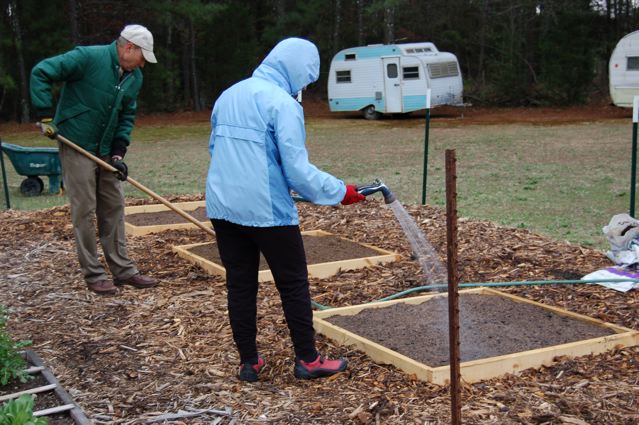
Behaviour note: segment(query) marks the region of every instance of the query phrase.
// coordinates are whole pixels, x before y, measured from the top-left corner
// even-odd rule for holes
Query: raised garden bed
[[[639,332],[578,314],[486,288],[460,291],[460,338],[461,374],[464,381],[471,383],[509,373],[516,373],[528,368],[552,364],[557,356],[573,357],[599,353],[615,348],[639,345]],[[341,344],[353,345],[367,353],[375,361],[392,364],[408,373],[415,374],[417,378],[441,385],[447,384],[450,376],[448,338],[448,312],[447,295],[442,293],[398,300],[332,309],[313,313],[316,330]]]
[[[340,270],[353,270],[377,264],[382,264],[399,259],[399,255],[367,244],[362,244],[319,230],[302,232],[307,260],[309,277],[324,278],[337,274]],[[225,275],[225,270],[222,265],[216,243],[211,242],[174,246],[173,250],[180,256],[200,266],[209,273],[220,275]],[[273,281],[272,275],[264,258],[261,256],[258,277],[259,282]]]
[[[173,230],[197,228],[195,224],[188,221],[172,210],[162,204],[150,204],[152,205],[131,206],[125,208],[125,229],[127,234],[137,236],[160,232],[171,229]],[[205,201],[194,201],[190,202],[174,203],[174,205],[191,215],[203,224],[207,226],[211,226],[210,220],[206,216]]]
[[[62,425],[75,424],[88,425],[92,423],[64,389],[49,369],[45,367],[41,358],[34,351],[26,350],[24,354],[29,368],[28,372],[34,377],[25,383],[16,382],[0,387],[0,404],[16,398],[23,394],[35,394],[34,417],[46,417],[49,425]]]

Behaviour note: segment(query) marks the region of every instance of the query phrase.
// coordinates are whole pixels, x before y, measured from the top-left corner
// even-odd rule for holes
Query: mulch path
[[[292,353],[277,291],[271,283],[262,284],[259,296],[258,344],[268,363],[258,384],[241,384],[236,377],[238,361],[226,315],[226,294],[222,277],[211,276],[172,253],[171,245],[206,241],[207,236],[198,230],[171,231],[127,239],[130,253],[142,270],[162,280],[159,287],[152,290],[137,290],[127,287],[116,297],[99,297],[87,291],[78,270],[68,208],[58,207],[36,212],[7,211],[0,213],[0,300],[10,311],[9,330],[16,339],[32,339],[36,350],[72,396],[96,423],[140,423],[151,416],[191,408],[233,409],[231,416],[221,417],[221,423],[382,423],[386,424],[449,423],[449,389],[419,381],[391,366],[376,364],[360,352],[318,336],[318,347],[324,354],[349,358],[348,372],[323,381],[298,381],[292,375]],[[575,359],[558,359],[556,365],[463,386],[463,421],[469,424],[631,424],[638,423],[639,377],[639,346]],[[340,209],[299,204],[303,230],[320,229],[403,254],[403,260],[310,282],[313,300],[334,307],[370,302],[422,284],[424,279],[389,208],[374,200]],[[462,282],[492,282],[551,279],[579,276],[611,264],[601,252],[550,239],[522,229],[502,228],[491,223],[461,219],[459,223],[459,273]],[[623,294],[597,285],[510,286],[500,290],[631,328],[639,329],[639,290]],[[441,210],[425,206],[406,207],[441,256],[445,255],[445,215]],[[213,419],[202,414],[183,423],[210,423]],[[172,202],[187,201],[198,197],[173,197]],[[148,202],[130,199],[130,205]]]

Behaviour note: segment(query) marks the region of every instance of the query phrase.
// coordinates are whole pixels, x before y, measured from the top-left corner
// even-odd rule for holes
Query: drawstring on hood
[[[308,85],[316,81],[319,77],[320,60],[317,48],[313,43],[307,40],[299,38],[289,38],[280,42],[276,45],[253,73],[253,77],[261,78],[273,82],[293,96],[296,96],[298,92]]]

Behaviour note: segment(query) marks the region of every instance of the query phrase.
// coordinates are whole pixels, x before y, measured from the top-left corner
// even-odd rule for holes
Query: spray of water
[[[426,285],[435,284],[443,284],[447,283],[447,273],[446,269],[441,262],[437,253],[433,247],[426,238],[415,222],[397,199],[389,204],[395,216],[403,230],[413,250],[413,254],[422,268],[424,275],[424,281]]]

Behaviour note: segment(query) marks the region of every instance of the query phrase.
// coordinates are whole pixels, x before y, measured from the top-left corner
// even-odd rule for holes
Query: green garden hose
[[[621,282],[628,282],[639,283],[639,279],[626,278],[620,279],[599,279],[577,280],[551,280],[529,281],[505,282],[466,283],[459,284],[459,288],[488,287],[545,285],[555,284],[559,285],[566,284],[590,284],[608,282],[614,283]],[[400,292],[372,302],[371,303],[393,300],[415,292],[420,292],[435,289],[440,289],[447,288],[447,284],[435,284],[431,285],[421,286],[402,291]],[[312,305],[319,310],[327,310],[334,307],[325,306],[311,300]]]

